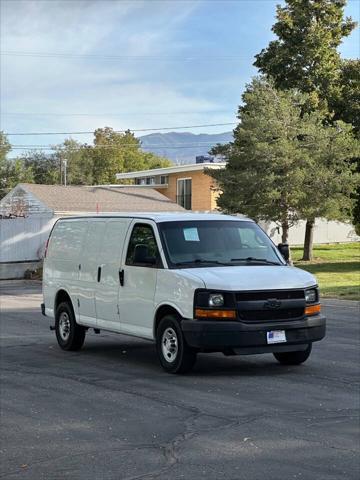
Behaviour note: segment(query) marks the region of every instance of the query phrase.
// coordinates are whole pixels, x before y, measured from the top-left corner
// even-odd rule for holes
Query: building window
[[[191,202],[192,186],[192,182],[191,178],[186,178],[184,179],[178,179],[177,182],[177,203],[183,207],[188,210],[191,210]]]
[[[146,177],[146,185],[151,185],[155,184],[155,177]]]
[[[160,178],[160,184],[163,185],[168,184],[168,175],[161,175]]]
[[[135,180],[135,184],[138,185],[145,185],[146,183],[146,178],[136,178]]]

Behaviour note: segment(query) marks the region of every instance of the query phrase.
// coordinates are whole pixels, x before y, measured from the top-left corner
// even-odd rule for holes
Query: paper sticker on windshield
[[[195,241],[199,242],[200,241],[198,233],[198,229],[195,227],[191,228],[185,228],[183,229],[185,241]]]

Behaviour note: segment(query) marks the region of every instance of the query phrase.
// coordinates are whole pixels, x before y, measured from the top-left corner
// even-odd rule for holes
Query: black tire
[[[71,305],[67,302],[61,302],[56,309],[55,324],[55,329],[57,341],[59,345],[63,350],[74,351],[81,349],[84,344],[86,329],[76,323],[75,316]]]
[[[284,365],[297,365],[301,364],[307,360],[310,355],[312,348],[312,344],[310,343],[306,349],[302,351],[285,352],[277,353],[273,353],[274,356],[278,361],[279,362]]]
[[[158,356],[161,364],[164,370],[169,373],[178,374],[189,372],[193,367],[196,361],[197,353],[194,349],[192,349],[187,345],[182,332],[179,321],[180,319],[175,315],[166,315],[160,322],[156,334],[156,344]]]

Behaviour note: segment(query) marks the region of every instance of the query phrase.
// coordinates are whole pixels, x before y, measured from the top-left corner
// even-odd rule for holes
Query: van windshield
[[[170,268],[191,268],[215,266],[253,265],[281,265],[285,264],[273,243],[261,229],[255,223],[246,221],[212,220],[201,220],[197,221],[166,222],[158,224],[166,257]]]

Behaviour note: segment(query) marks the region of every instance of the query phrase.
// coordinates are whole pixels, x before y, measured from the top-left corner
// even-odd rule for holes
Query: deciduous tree
[[[7,157],[11,150],[11,146],[6,135],[2,132],[0,132],[0,199],[8,193],[17,183],[33,182],[33,173],[30,167],[25,166],[23,159],[11,159]]]
[[[115,183],[115,173],[137,170],[144,170],[157,167],[164,167],[172,165],[169,160],[142,151],[140,141],[129,131],[122,133],[115,132],[111,127],[104,127],[96,130],[94,134],[93,161],[93,183]]]
[[[32,170],[33,178],[33,182],[41,184],[55,184],[60,182],[60,176],[59,165],[58,161],[53,154],[48,154],[44,152],[35,150],[26,153],[21,157],[19,157],[19,160],[23,161],[24,167]]]
[[[73,185],[87,185],[116,183],[115,173],[136,170],[142,170],[170,166],[171,162],[166,159],[150,153],[142,151],[140,141],[129,131],[122,133],[115,132],[111,127],[98,128],[94,133],[94,145],[83,144],[70,138],[59,144],[53,146],[54,153],[49,153],[34,150],[21,155],[14,161],[8,160],[6,156],[11,147],[5,135],[0,133],[0,191],[7,191],[21,181],[25,181],[46,184],[58,184],[63,182],[63,162],[67,160],[67,183]]]
[[[7,185],[9,172],[8,171],[9,166],[8,165],[7,154],[11,151],[11,146],[5,134],[0,130],[0,199],[7,193]]]
[[[55,159],[58,166],[59,174],[59,182],[63,182],[64,174],[64,161],[66,160],[67,164],[66,168],[67,184],[76,185],[91,185],[93,180],[93,164],[92,147],[88,147],[73,139],[69,138],[60,144],[54,146],[54,151],[53,158]]]

